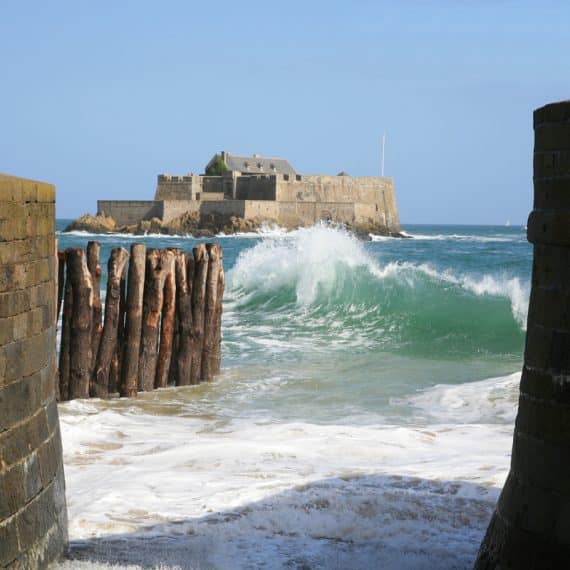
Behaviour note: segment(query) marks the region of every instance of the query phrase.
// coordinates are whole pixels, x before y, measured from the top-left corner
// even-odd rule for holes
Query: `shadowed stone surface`
[[[520,569],[567,568],[570,563],[570,101],[547,105],[534,112],[535,141],[534,158],[534,209],[528,221],[528,239],[535,245],[525,355],[520,391],[519,408],[515,428],[510,472],[478,555],[476,569]]]
[[[55,397],[55,304],[56,300],[55,213],[55,188],[51,185],[0,174],[0,568],[23,569],[44,568],[63,553],[67,540],[67,520],[60,432]]]

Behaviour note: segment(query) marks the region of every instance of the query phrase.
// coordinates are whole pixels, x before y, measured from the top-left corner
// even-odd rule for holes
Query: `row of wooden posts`
[[[139,391],[148,391],[170,385],[183,386],[211,380],[220,371],[222,302],[224,288],[223,251],[216,243],[200,244],[187,254],[178,249],[148,249],[142,244],[132,244],[130,254],[122,247],[112,249],[108,264],[107,285],[104,313],[100,294],[101,265],[99,260],[101,245],[91,240],[86,249],[74,248],[58,251],[58,320],[63,304],[59,366],[58,397],[60,401],[92,397],[107,398],[116,393],[122,396],[135,397]]]

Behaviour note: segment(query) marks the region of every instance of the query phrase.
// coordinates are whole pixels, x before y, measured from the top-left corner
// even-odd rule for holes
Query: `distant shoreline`
[[[205,227],[200,227],[193,219],[186,219],[182,217],[172,222],[165,223],[158,219],[144,220],[135,225],[127,225],[119,226],[111,217],[102,215],[92,216],[88,214],[74,220],[69,220],[62,233],[81,232],[99,235],[129,235],[136,236],[157,235],[202,238],[213,238],[221,235],[233,235],[257,233],[262,237],[267,230],[276,229],[284,233],[296,230],[306,226],[294,227],[286,227],[267,220],[246,220],[239,218],[232,218],[229,223],[223,224],[212,223]],[[409,238],[413,237],[403,232],[394,232],[375,224],[364,224],[354,225],[330,223],[333,226],[342,228],[364,241],[371,241],[371,235],[398,238]]]

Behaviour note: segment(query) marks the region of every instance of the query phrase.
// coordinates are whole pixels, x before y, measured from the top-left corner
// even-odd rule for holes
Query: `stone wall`
[[[194,200],[196,192],[201,192],[201,186],[200,177],[192,175],[185,176],[165,175],[163,174],[158,176],[157,183],[157,187],[155,195],[155,200]]]
[[[309,201],[311,202],[278,202],[278,218],[280,223],[290,227],[311,225],[321,220],[343,223],[354,224],[355,218],[354,203],[340,202],[320,203]]]
[[[225,194],[228,197],[232,197],[233,183],[231,175],[221,177],[219,176],[203,176],[189,175],[185,176],[167,175],[158,175],[157,188],[155,194],[155,200],[198,200],[203,199],[209,200],[218,199],[223,199]],[[204,198],[204,194],[209,195]]]
[[[241,217],[241,218],[245,217],[245,200],[225,200],[223,201],[217,201],[205,202],[200,205],[200,213],[201,217],[228,220],[231,216]]]
[[[381,203],[384,198],[384,193],[393,193],[393,183],[392,178],[370,177],[333,176],[311,175],[298,175],[287,179],[282,176],[278,177],[277,184],[277,200],[286,202],[297,201],[336,202]]]
[[[196,191],[200,193],[199,199],[204,199],[206,194],[217,194],[221,196],[217,199],[223,199],[225,193],[226,194],[231,197],[232,189],[232,179],[228,176],[204,176],[200,177],[201,187]]]
[[[244,200],[276,200],[277,176],[265,176],[261,175],[257,176],[238,177],[236,180],[236,193],[237,199]]]
[[[170,222],[175,219],[186,213],[190,213],[199,214],[200,210],[200,202],[194,201],[187,201],[174,200],[159,202],[161,206],[161,219],[166,223]]]
[[[111,217],[120,225],[136,225],[142,220],[149,220],[153,218],[162,218],[162,202],[149,200],[145,201],[99,200],[97,203],[97,214],[104,214]]]
[[[360,226],[365,230],[399,232],[399,220],[392,178],[373,177],[276,175],[242,176],[235,179],[237,200],[231,200],[234,180],[230,174],[226,176],[179,176],[159,175],[155,201],[98,201],[98,212],[111,216],[120,225],[136,225],[141,221],[157,217],[167,222],[188,211],[194,212],[199,209],[201,218],[208,224],[219,223],[225,224],[232,217],[273,222],[289,227],[308,225],[324,220]]]
[[[479,553],[476,569],[510,568],[517,569],[567,568],[570,560],[570,101],[546,106],[534,112],[535,141],[534,158],[534,209],[528,220],[528,240],[534,244],[534,255],[524,363],[522,373],[518,413],[515,426],[510,471]]]
[[[55,340],[55,188],[47,184],[0,175],[0,567],[24,569],[42,568],[63,553],[67,539],[67,524],[61,444],[55,394],[56,357]]]

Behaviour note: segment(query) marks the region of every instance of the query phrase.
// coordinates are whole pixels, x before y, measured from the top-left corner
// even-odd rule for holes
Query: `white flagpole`
[[[384,132],[382,139],[382,150],[381,169],[381,176],[384,177],[384,171],[385,151],[385,143],[386,135]]]

